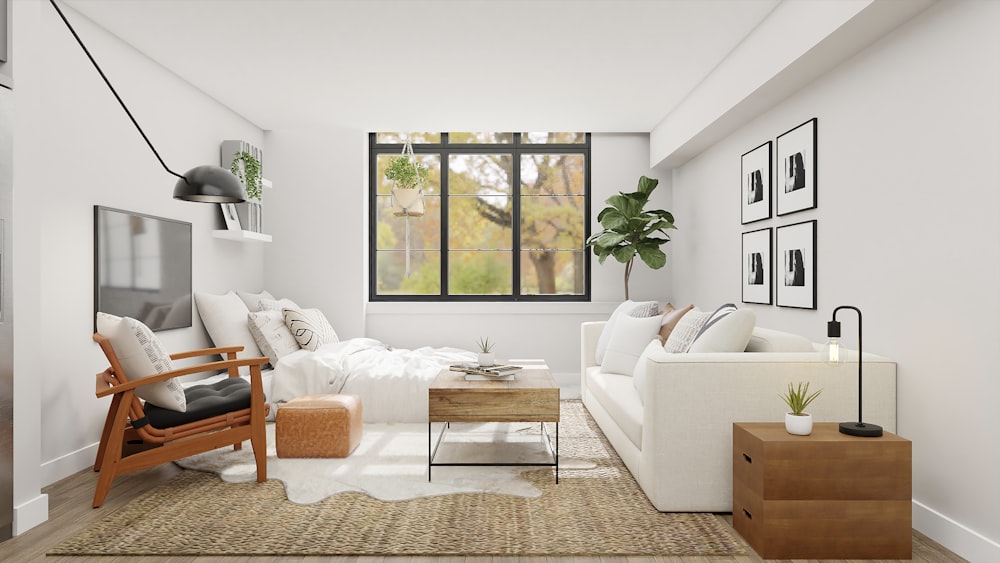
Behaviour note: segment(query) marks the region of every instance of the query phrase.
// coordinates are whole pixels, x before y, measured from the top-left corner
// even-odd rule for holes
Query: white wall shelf
[[[272,235],[243,230],[242,231],[228,230],[213,230],[212,233],[215,238],[238,241],[261,242],[272,242]]]

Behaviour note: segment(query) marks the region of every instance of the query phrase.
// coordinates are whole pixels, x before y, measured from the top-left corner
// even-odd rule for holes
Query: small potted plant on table
[[[811,415],[805,412],[806,407],[820,395],[823,389],[809,394],[809,382],[795,384],[789,383],[785,394],[779,394],[791,411],[786,413],[785,420],[786,432],[795,435],[807,435],[811,433],[813,423]]]
[[[480,367],[490,367],[495,365],[495,357],[492,350],[494,343],[490,341],[488,337],[484,338],[480,337],[478,344],[479,348],[478,361]]]

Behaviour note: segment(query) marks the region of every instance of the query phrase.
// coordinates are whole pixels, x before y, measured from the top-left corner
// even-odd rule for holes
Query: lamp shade
[[[211,203],[240,203],[246,200],[244,187],[237,177],[228,170],[218,166],[204,165],[189,170],[175,185],[173,197],[180,200]]]

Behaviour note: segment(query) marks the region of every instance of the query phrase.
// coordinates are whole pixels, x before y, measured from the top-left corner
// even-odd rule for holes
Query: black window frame
[[[521,294],[520,238],[520,160],[522,155],[553,154],[584,154],[584,241],[591,235],[591,133],[587,132],[583,143],[521,143],[522,133],[514,132],[512,143],[471,143],[455,144],[449,143],[449,133],[441,132],[440,143],[412,143],[414,155],[431,154],[440,156],[441,180],[440,193],[441,201],[440,250],[441,290],[439,294],[378,295],[377,263],[378,193],[377,163],[379,155],[388,154],[399,155],[403,149],[403,143],[377,143],[377,132],[369,132],[369,302],[591,302],[591,252],[585,244],[582,249],[584,259],[584,291],[580,294]],[[514,163],[511,180],[512,204],[512,290],[510,295],[452,295],[448,293],[449,238],[448,233],[448,178],[449,156],[453,154],[501,154],[511,154]]]

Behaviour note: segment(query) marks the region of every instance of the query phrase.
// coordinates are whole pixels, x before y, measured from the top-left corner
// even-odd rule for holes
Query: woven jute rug
[[[280,482],[252,483],[225,483],[215,474],[187,470],[49,551],[49,555],[245,555],[533,555],[537,556],[664,555],[745,555],[745,546],[715,514],[656,512],[579,401],[563,401],[560,426],[560,454],[593,461],[595,468],[560,470],[560,483],[555,484],[552,469],[531,469],[523,476],[543,492],[537,499],[485,493],[464,493],[385,503],[356,492],[341,493],[309,506],[289,502]]]

